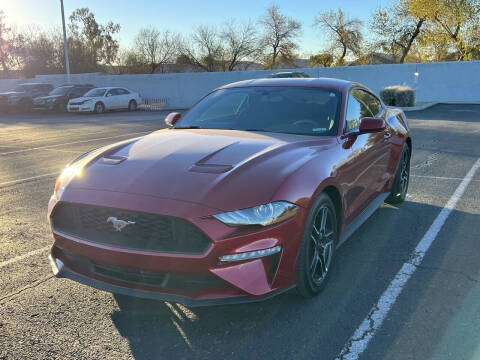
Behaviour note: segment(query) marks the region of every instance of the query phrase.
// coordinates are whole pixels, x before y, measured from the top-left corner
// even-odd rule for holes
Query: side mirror
[[[379,118],[378,118],[367,117],[362,119],[360,125],[359,129],[359,133],[371,133],[381,131],[385,129],[386,125],[385,121],[383,119]]]
[[[107,93],[106,96],[106,97],[110,97],[113,95],[111,93]]]
[[[169,127],[173,127],[178,120],[180,119],[182,115],[180,113],[176,112],[173,112],[168,114],[164,121],[168,128]]]

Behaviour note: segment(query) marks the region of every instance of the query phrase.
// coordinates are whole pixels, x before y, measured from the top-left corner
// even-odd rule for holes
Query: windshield
[[[104,96],[105,93],[107,89],[105,88],[96,88],[89,91],[82,96],[87,97],[99,97]]]
[[[28,91],[29,86],[27,85],[19,85],[15,87],[14,87],[12,91],[17,92],[24,92]]]
[[[245,88],[234,88],[217,90],[206,97],[189,111],[177,124],[174,128],[198,128],[243,130],[326,136],[336,135],[337,130],[340,99],[340,95],[335,91],[317,88],[281,87],[247,87]]]
[[[58,87],[53,90],[48,94],[50,95],[66,95],[71,88],[72,87],[66,86],[62,86],[64,87]]]

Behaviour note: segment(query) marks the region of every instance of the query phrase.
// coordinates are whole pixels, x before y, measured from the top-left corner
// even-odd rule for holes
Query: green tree
[[[87,8],[81,8],[75,10],[69,17],[70,40],[75,44],[71,47],[76,51],[78,55],[84,57],[78,61],[90,65],[106,64],[111,65],[117,58],[119,46],[118,42],[114,37],[120,30],[120,25],[110,21],[105,25],[99,24],[96,20],[94,14]],[[73,66],[73,71],[78,71]]]
[[[327,53],[323,53],[319,54],[310,56],[310,62],[316,66],[320,65],[324,67],[329,67],[333,64],[334,60],[333,56],[331,54]]]
[[[372,31],[376,36],[375,44],[380,47],[394,58],[400,63],[404,62],[418,36],[420,35],[426,19],[425,16],[418,16],[418,14],[412,13],[409,10],[408,0],[396,0],[391,7],[385,9],[379,8],[373,12],[370,27]]]
[[[6,26],[5,21],[4,12],[0,9],[0,64],[4,72],[6,72],[9,70],[8,61],[9,50],[11,43],[9,37],[11,30],[10,28]]]
[[[474,41],[477,38],[480,19],[480,0],[407,0],[409,10],[412,15],[420,18],[424,18],[428,20],[428,30],[425,34],[423,40],[426,44],[434,42],[447,41],[451,44],[452,50],[456,52],[458,60],[469,60],[478,48],[478,42]]]

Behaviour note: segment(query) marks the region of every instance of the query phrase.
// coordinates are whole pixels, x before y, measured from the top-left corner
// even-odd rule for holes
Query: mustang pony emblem
[[[109,223],[111,222],[112,223],[114,228],[119,232],[123,230],[127,225],[133,225],[136,223],[132,221],[126,221],[115,218],[117,217],[109,216],[106,222]]]

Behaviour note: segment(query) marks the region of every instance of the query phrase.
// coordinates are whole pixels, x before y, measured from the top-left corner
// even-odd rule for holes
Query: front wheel
[[[331,199],[327,194],[321,193],[315,201],[306,223],[298,260],[297,269],[297,289],[300,294],[305,297],[313,297],[322,291],[328,281],[333,263],[337,241],[338,231],[338,226],[335,208]]]
[[[99,102],[95,104],[94,111],[95,113],[100,114],[105,112],[105,107],[103,103]]]
[[[410,150],[409,146],[405,143],[403,147],[393,185],[391,193],[385,202],[392,204],[396,204],[400,203],[404,201],[406,197],[408,189],[410,174]]]

